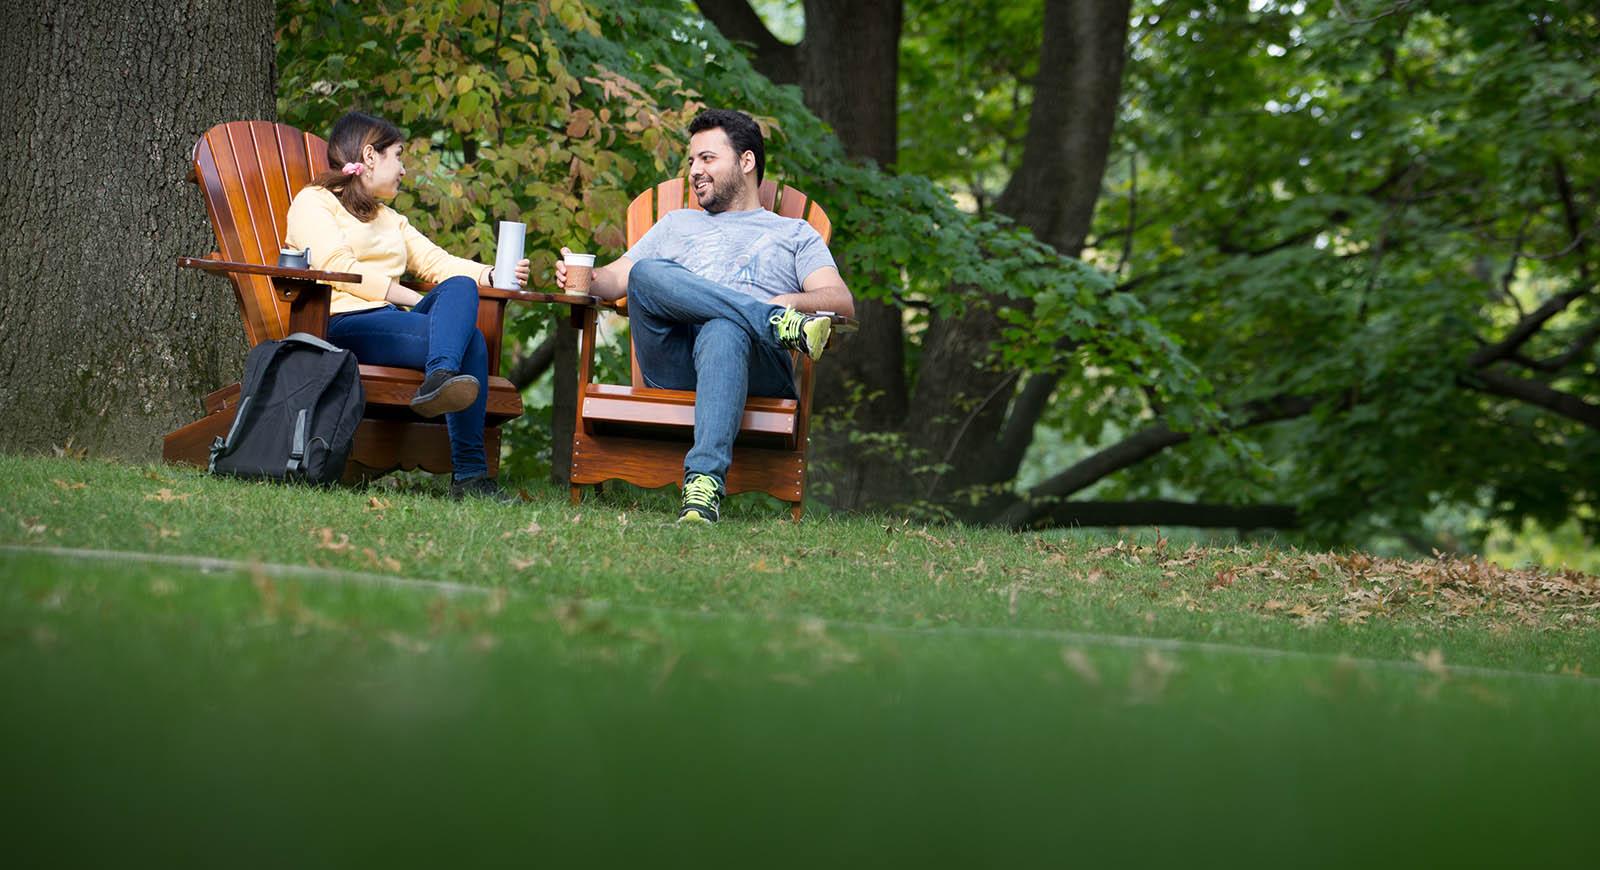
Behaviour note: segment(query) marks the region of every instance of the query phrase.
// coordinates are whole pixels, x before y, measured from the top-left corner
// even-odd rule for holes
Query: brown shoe
[[[452,370],[439,369],[429,374],[410,401],[410,406],[415,413],[427,419],[468,408],[477,398],[481,386],[475,377]]]

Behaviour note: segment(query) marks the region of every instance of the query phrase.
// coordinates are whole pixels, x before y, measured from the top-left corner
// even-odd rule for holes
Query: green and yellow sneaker
[[[780,344],[786,348],[799,351],[808,356],[814,361],[820,359],[831,333],[831,318],[825,315],[813,315],[800,312],[792,308],[787,308],[768,317],[773,326]]]
[[[686,478],[683,488],[683,498],[677,523],[716,523],[719,518],[719,509],[722,488],[715,478],[709,475],[691,472]]]

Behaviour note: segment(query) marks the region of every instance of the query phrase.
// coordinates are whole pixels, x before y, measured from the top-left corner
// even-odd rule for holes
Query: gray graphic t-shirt
[[[777,295],[799,292],[805,279],[818,268],[837,266],[818,232],[802,219],[783,217],[765,209],[712,214],[696,209],[683,208],[666,213],[624,256],[636,263],[647,258],[673,260],[696,274],[764,302]]]

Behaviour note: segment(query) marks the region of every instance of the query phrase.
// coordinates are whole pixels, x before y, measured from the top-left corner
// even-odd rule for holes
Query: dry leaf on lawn
[[[363,548],[362,552],[370,566],[393,573],[400,572],[402,565],[398,560],[387,556],[381,556],[371,548]]]
[[[317,548],[338,552],[350,550],[354,546],[349,543],[348,534],[338,532],[336,540],[334,530],[328,526],[323,528],[313,531],[313,535],[320,538]]]
[[[1413,659],[1433,674],[1441,677],[1448,676],[1448,669],[1445,664],[1442,649],[1434,648],[1425,654],[1419,652],[1413,653]]]
[[[1082,649],[1070,647],[1063,647],[1060,652],[1061,658],[1064,664],[1086,682],[1093,685],[1099,685],[1101,679],[1099,673],[1088,656]]]

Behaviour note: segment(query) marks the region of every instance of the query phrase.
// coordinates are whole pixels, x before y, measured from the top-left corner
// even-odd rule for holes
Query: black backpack
[[[355,354],[306,333],[293,333],[282,340],[262,342],[247,355],[237,414],[226,438],[217,438],[209,452],[211,473],[325,484],[340,481],[366,401]]]

